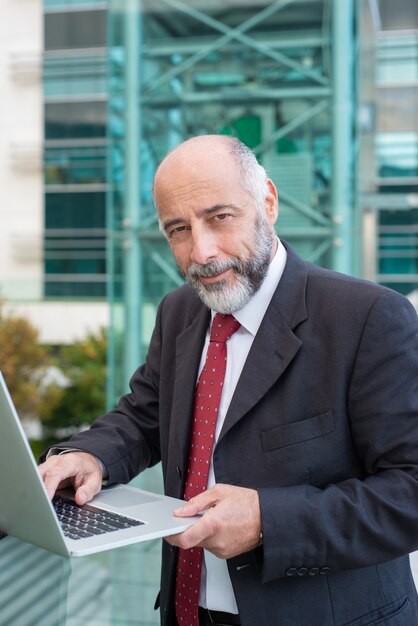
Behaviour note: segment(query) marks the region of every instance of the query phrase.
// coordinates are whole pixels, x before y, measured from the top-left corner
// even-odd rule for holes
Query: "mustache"
[[[242,270],[242,263],[236,259],[228,259],[221,261],[212,261],[205,264],[194,263],[187,269],[186,278],[194,279],[205,278],[210,278],[219,274],[229,269],[235,269],[239,274]]]

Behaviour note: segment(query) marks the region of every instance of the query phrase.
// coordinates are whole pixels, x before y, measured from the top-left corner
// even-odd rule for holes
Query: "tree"
[[[39,343],[39,332],[28,320],[23,317],[5,311],[4,304],[0,302],[0,367],[19,415],[23,418],[36,418],[53,404],[58,389],[53,385],[44,385],[40,383],[47,369],[52,363],[47,348]]]
[[[103,328],[97,334],[89,333],[86,338],[69,345],[61,346],[54,355],[51,348],[40,343],[38,330],[26,318],[5,311],[4,304],[0,303],[0,367],[18,412],[21,418],[39,419],[42,423],[46,439],[55,439],[63,430],[72,433],[89,424],[100,414],[106,410],[106,333]]]
[[[77,341],[73,344],[62,346],[56,359],[56,365],[64,376],[65,383],[61,388],[50,411],[41,416],[45,433],[49,437],[55,437],[61,430],[70,434],[91,423],[96,417],[104,412],[106,407],[106,350],[107,342],[105,329],[101,329],[97,334],[89,333],[85,339]]]

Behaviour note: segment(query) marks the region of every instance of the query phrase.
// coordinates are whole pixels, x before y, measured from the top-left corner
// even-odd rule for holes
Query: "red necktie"
[[[213,447],[215,431],[226,368],[227,351],[226,342],[240,326],[233,316],[217,313],[214,317],[211,329],[208,349],[205,363],[196,388],[191,441],[184,495],[186,501],[206,490]],[[198,626],[198,606],[200,586],[202,555],[202,548],[193,548],[189,550],[179,549],[177,569],[175,599],[176,615],[179,626]]]

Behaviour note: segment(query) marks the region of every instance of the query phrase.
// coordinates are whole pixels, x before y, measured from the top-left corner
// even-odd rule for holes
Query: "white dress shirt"
[[[253,341],[282,275],[286,263],[287,255],[284,247],[278,238],[278,246],[274,257],[270,264],[267,274],[260,288],[242,309],[234,313],[234,317],[240,322],[241,326],[227,342],[227,366],[216,426],[214,447],[221,431],[227,411]],[[217,611],[223,611],[231,613],[239,613],[227,567],[227,561],[217,557],[208,551],[204,551],[199,605]],[[199,371],[199,376],[204,365],[209,342],[210,329],[208,329],[205,343],[202,353]],[[208,481],[208,489],[216,483],[213,466],[212,456]],[[212,319],[216,313],[212,310]]]

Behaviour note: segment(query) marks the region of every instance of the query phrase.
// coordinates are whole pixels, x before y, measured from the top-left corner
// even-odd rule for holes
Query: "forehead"
[[[164,211],[169,207],[186,205],[196,208],[209,202],[222,203],[230,202],[232,198],[242,194],[247,195],[242,186],[242,179],[239,165],[234,158],[223,149],[212,150],[185,150],[169,155],[161,165],[156,175],[154,187],[154,193],[156,205],[159,212]]]

